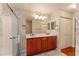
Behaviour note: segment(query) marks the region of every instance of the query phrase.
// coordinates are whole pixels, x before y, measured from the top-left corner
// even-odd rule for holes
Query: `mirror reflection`
[[[51,19],[47,17],[49,16],[41,15],[33,14],[32,17],[34,17],[30,20],[28,20],[30,19],[26,20],[26,34],[30,34],[43,33],[47,33],[51,31],[51,30],[55,30],[55,29],[56,22],[52,21],[54,22],[50,22]]]

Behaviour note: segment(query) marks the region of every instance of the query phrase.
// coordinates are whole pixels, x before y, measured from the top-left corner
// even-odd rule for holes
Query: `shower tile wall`
[[[76,55],[79,56],[79,17],[77,17],[76,20]]]

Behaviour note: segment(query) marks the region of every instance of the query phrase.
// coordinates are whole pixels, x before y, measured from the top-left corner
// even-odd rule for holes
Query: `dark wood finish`
[[[29,38],[31,39],[27,39],[27,55],[31,55],[35,54],[35,40],[36,42],[35,38]]]
[[[52,37],[48,37],[48,50],[56,48],[57,47],[56,43],[57,44],[56,40],[56,36],[50,36]]]
[[[41,42],[40,38],[29,38],[31,39],[27,39],[27,55],[32,55],[40,52],[41,50]],[[28,47],[28,45],[29,45],[29,46]]]
[[[41,51],[43,52],[47,50],[47,37],[43,37],[41,43],[42,41],[41,46]]]
[[[29,38],[25,41],[27,41],[27,52],[26,52],[28,56],[31,55],[33,55],[39,53],[44,52],[48,50],[54,49],[58,46],[56,46],[57,42],[56,44],[57,40],[57,37],[55,36],[49,36],[51,37],[46,37],[34,38]]]
[[[41,52],[41,38],[36,38],[35,41],[35,46],[36,44],[35,49],[36,54],[37,53]]]

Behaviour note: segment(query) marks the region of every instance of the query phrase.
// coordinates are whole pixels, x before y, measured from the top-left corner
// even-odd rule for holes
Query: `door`
[[[73,34],[72,36],[73,31],[71,30],[73,30],[72,25],[72,20],[70,19],[64,18],[60,18],[59,21],[59,43],[58,41],[60,48],[61,49],[66,48],[72,46],[72,38]]]
[[[2,22],[2,27],[3,31],[1,32],[3,32],[2,36],[3,34],[2,47],[2,55],[16,55],[17,53],[17,45],[18,41],[17,43],[18,39],[17,41],[18,37],[18,33],[19,29],[18,31],[18,25],[17,20],[13,13],[11,11],[9,7],[5,4],[4,5],[3,11]]]

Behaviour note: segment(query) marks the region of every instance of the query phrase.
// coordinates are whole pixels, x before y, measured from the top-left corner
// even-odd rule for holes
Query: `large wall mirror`
[[[27,19],[26,24],[26,34],[30,34],[33,33],[31,34],[42,33],[46,33],[47,30],[50,29],[50,24],[48,22],[48,26],[46,20],[43,20],[33,19],[29,21]]]
[[[26,24],[26,34],[30,34],[33,33],[31,34],[42,33],[47,33],[48,30],[50,33],[51,30],[55,30],[56,26],[56,21],[50,22],[42,20],[33,20],[35,19],[28,21],[27,19]]]

